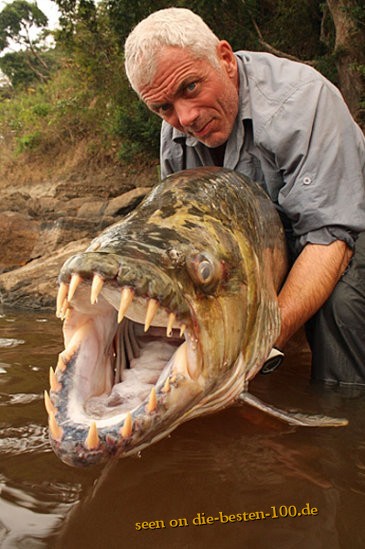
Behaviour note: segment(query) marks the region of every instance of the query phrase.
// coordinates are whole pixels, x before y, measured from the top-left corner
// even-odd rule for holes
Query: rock
[[[49,196],[45,196],[41,197],[36,197],[30,198],[27,204],[27,210],[29,215],[36,218],[45,219],[54,217],[55,213],[59,208],[59,201],[53,197]]]
[[[0,272],[2,272],[14,269],[27,263],[32,256],[34,248],[39,240],[40,232],[40,222],[32,219],[26,214],[15,212],[2,212],[0,216],[0,240],[1,244],[0,267]]]
[[[86,218],[88,219],[93,218],[98,218],[103,215],[108,202],[95,200],[93,201],[84,202],[79,208],[77,212],[77,217]]]
[[[90,239],[83,239],[68,244],[60,249],[55,253],[35,260],[22,267],[10,272],[0,274],[0,303],[5,305],[12,306],[36,309],[54,309],[56,299],[58,273],[65,260],[72,255],[86,248]]]
[[[17,192],[12,192],[2,197],[0,205],[0,211],[11,211],[22,212],[26,211],[30,198],[29,194],[23,192],[15,191]]]
[[[66,258],[76,252],[87,247],[91,240],[105,228],[118,220],[136,206],[158,180],[157,166],[151,166],[139,172],[134,168],[127,173],[115,166],[102,171],[85,172],[81,170],[59,181],[53,172],[45,173],[44,179],[34,181],[31,170],[26,171],[21,179],[15,178],[11,183],[3,180],[0,173],[0,239],[1,245],[0,268],[0,302],[12,306],[37,309],[54,307],[57,279],[59,270]],[[48,179],[49,173],[53,174],[52,179]],[[35,169],[37,175],[42,172]]]
[[[151,188],[149,187],[142,187],[140,188],[133,189],[111,200],[110,201],[104,212],[106,216],[118,216],[125,215],[135,208],[144,197],[150,192]]]
[[[43,255],[47,255],[51,252],[56,251],[59,247],[64,246],[76,239],[88,238],[89,242],[93,238],[103,229],[107,226],[102,219],[80,219],[76,217],[63,217],[54,221],[46,221],[41,224],[41,235],[36,245],[33,250],[33,259]],[[109,224],[109,219],[106,223]]]

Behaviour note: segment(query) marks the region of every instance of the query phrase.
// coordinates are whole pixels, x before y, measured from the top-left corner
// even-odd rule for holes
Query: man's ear
[[[235,79],[237,75],[237,62],[232,49],[231,45],[225,40],[221,40],[218,44],[216,48],[218,57],[226,71],[228,75],[231,79]]]

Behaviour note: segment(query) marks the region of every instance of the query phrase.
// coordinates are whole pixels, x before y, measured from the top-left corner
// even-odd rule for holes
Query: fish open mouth
[[[61,281],[57,301],[57,316],[64,319],[65,350],[60,353],[56,370],[50,369],[51,394],[45,394],[52,445],[61,458],[68,463],[88,459],[91,453],[114,454],[121,448],[125,454],[132,439],[143,445],[144,432],[148,432],[153,439],[153,423],[160,422],[163,416],[167,426],[177,402],[176,388],[187,385],[183,390],[184,394],[188,393],[187,406],[200,391],[199,380],[202,369],[202,356],[193,317],[187,303],[180,300],[180,307],[176,307],[176,299],[172,311],[165,298],[155,295],[139,295],[138,284],[120,285],[115,279],[109,280],[98,273],[89,274],[69,273],[67,281]],[[180,414],[184,413],[184,407],[180,405]],[[191,383],[195,386],[190,395]],[[166,435],[166,429],[160,438]]]

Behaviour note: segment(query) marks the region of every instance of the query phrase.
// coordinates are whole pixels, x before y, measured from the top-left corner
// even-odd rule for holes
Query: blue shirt
[[[225,150],[224,167],[240,172],[261,184],[280,212],[287,219],[296,243],[296,253],[300,251],[307,243],[328,244],[338,239],[343,240],[352,247],[357,233],[365,229],[365,141],[363,133],[354,121],[338,89],[312,67],[265,53],[240,51],[236,53],[239,73],[239,111]],[[161,174],[163,178],[179,170],[214,164],[210,149],[193,137],[185,135],[163,121],[161,133]]]

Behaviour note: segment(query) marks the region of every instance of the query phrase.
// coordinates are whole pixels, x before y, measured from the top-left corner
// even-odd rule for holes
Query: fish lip
[[[85,439],[92,417],[86,413],[82,421],[73,422],[70,412],[63,406],[62,401],[64,397],[63,386],[59,395],[57,391],[51,391],[51,397],[57,410],[56,418],[60,427],[64,431],[62,440],[57,440],[50,432],[51,443],[55,451],[64,462],[73,465],[86,465],[93,464],[116,453],[132,453],[140,447],[133,449],[133,436],[127,437],[121,442],[116,431],[126,420],[126,412],[119,412],[117,407],[115,414],[112,414],[110,420],[94,418],[99,431],[100,443],[97,449],[85,449]],[[167,378],[171,377],[171,384],[177,388],[181,382],[189,379],[189,368],[178,369],[171,357],[162,369],[158,379],[155,384],[156,391],[159,396],[159,407],[163,410],[165,403],[164,387]],[[73,315],[83,314],[79,312],[85,309],[87,314],[92,318],[92,312],[97,311],[98,305],[83,304],[84,297],[80,287],[70,304],[70,317],[65,322],[65,331],[67,331],[67,325],[72,321]],[[198,341],[191,315],[187,318],[185,311],[191,307],[187,304],[182,308],[184,312],[180,322],[184,321],[188,326],[186,330],[185,339],[176,349],[180,349],[183,345],[190,346],[192,341]],[[147,397],[140,404],[129,410],[134,420],[135,429],[137,429],[142,416],[146,414]],[[73,365],[77,363],[79,348],[70,359],[64,361],[66,372],[70,371]],[[98,299],[101,307],[110,307],[110,313],[115,315],[114,308],[104,296],[104,289]],[[196,356],[195,361],[200,362],[201,358],[200,348],[197,346],[196,350],[189,349],[190,356]],[[80,432],[80,440],[75,442],[71,433],[76,430]],[[61,386],[65,377],[63,372],[58,372],[57,376]],[[111,288],[115,292],[115,285],[112,280],[110,285],[105,285],[105,288]],[[137,299],[150,300],[150,296],[137,296]],[[86,293],[89,293],[89,285],[85,284]],[[160,329],[155,326],[151,325],[152,331]],[[131,322],[129,318],[131,314],[126,313],[126,319]],[[81,403],[84,406],[89,397]],[[166,430],[163,436],[167,435]],[[115,322],[117,332],[118,328]]]

